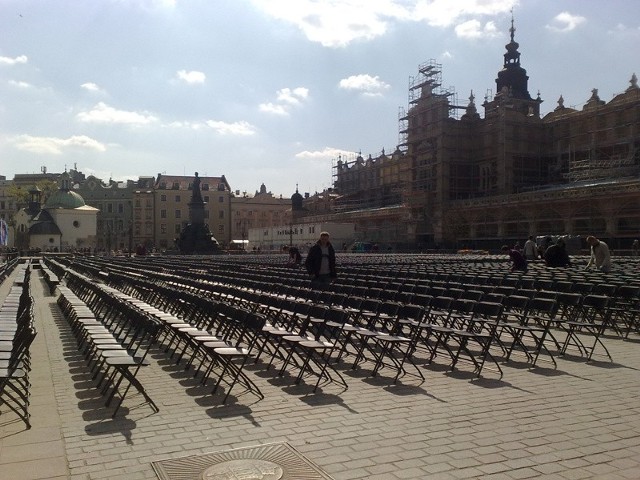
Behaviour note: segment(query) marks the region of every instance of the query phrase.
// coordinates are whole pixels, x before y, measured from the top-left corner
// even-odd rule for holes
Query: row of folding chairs
[[[152,282],[148,275],[144,280],[137,276],[116,278],[112,273],[113,280],[123,289],[150,302],[177,314],[179,318],[189,318],[190,322],[186,324],[173,324],[165,337],[165,342],[172,356],[177,353],[176,361],[180,361],[184,354],[188,356],[187,367],[193,363],[202,364],[205,352],[201,346],[202,342],[228,341],[230,336],[225,330],[231,323],[228,319],[234,316],[225,311],[232,309],[239,309],[267,320],[259,334],[261,342],[257,357],[268,351],[270,356],[267,365],[280,362],[279,372],[283,373],[290,367],[297,368],[296,383],[309,374],[317,375],[316,389],[322,380],[338,380],[346,386],[343,378],[327,363],[319,366],[320,359],[331,355],[328,350],[335,347],[337,339],[330,341],[325,335],[336,336],[339,329],[356,327],[343,326],[344,322],[334,316],[343,314],[339,309],[330,309],[328,305],[316,305],[305,296],[277,293],[257,292],[246,288],[201,282],[198,289],[189,279],[183,284],[176,278],[164,285]],[[368,331],[374,337],[370,343],[378,345],[378,349],[368,348],[367,353],[382,350],[379,345],[384,344],[388,351],[390,342],[400,343],[401,338],[391,338],[387,332]],[[376,354],[372,375],[376,374],[391,356]],[[180,311],[179,305],[197,305],[196,312],[207,312],[204,318],[194,316],[195,312]],[[357,356],[353,349],[355,364],[363,362],[365,352],[361,349]],[[354,335],[364,335],[364,329],[358,328]],[[400,364],[394,364],[399,374],[404,372],[399,368]],[[347,352],[346,347],[341,349],[344,356]],[[204,379],[208,374],[210,368],[205,370]],[[301,359],[301,352],[306,353]],[[289,306],[280,305],[287,302]],[[196,373],[201,369],[197,366]],[[277,338],[277,344],[272,343]]]
[[[573,310],[570,321],[577,322],[571,329],[571,336],[567,330],[561,330],[566,336],[558,350],[565,353],[572,347],[581,348],[577,340],[588,330],[591,321],[584,322],[582,317],[577,317],[575,312],[579,312],[585,297],[583,293],[572,293],[541,291],[533,289],[519,288],[515,285],[509,286],[502,286],[491,289],[475,287],[479,290],[471,290],[473,285],[464,286],[459,284],[459,288],[453,288],[438,287],[437,291],[433,290],[428,292],[437,296],[452,296],[455,304],[465,300],[470,303],[481,301],[486,302],[501,303],[500,295],[510,296],[517,292],[530,299],[537,298],[558,298],[558,302],[562,305],[564,317],[568,317],[567,311]],[[189,281],[190,285],[195,289],[202,288],[202,285],[207,285],[206,289],[208,293],[220,295],[219,299],[223,301],[232,301],[236,299],[240,299],[251,292],[256,292],[260,287],[259,285],[243,283],[239,281],[234,285],[229,285],[212,281],[208,279],[197,278],[197,274],[191,273]],[[325,298],[326,292],[313,292],[304,287],[287,287],[273,288],[272,283],[262,284],[263,291],[271,295],[283,295],[313,302],[318,302],[331,305],[331,301]],[[512,326],[505,331],[512,337],[510,351],[504,351],[508,358],[515,350],[521,349],[528,352],[531,347],[525,348],[518,343],[529,336],[533,336],[533,326],[529,326],[525,329],[521,327],[517,329]],[[416,294],[417,299],[408,299],[404,291],[404,297],[400,299],[400,303],[410,303],[414,302],[425,304],[419,296],[424,294]],[[535,355],[535,361],[531,355],[527,357],[534,363],[539,355],[540,349],[534,339],[533,351]],[[399,293],[403,287],[398,286],[394,288],[378,289],[378,294],[389,291],[393,292],[397,289]],[[345,295],[341,285],[333,285],[337,291],[332,293],[338,294],[342,291],[343,296]],[[349,296],[361,296],[352,287],[349,291]],[[370,295],[376,292],[376,288],[368,288],[365,293]],[[593,348],[588,351],[582,349],[589,359],[593,353]],[[467,307],[461,307],[456,306],[456,310],[469,311]],[[460,349],[458,344],[459,355],[469,352]],[[460,359],[453,356],[452,362],[457,363]],[[504,334],[505,329],[501,327],[500,332]],[[562,296],[570,296],[569,301]],[[588,324],[579,326],[580,322]],[[340,304],[340,299],[334,303]],[[577,299],[578,303],[571,303]]]
[[[57,303],[68,322],[77,342],[78,349],[83,355],[89,372],[95,382],[96,387],[104,397],[106,407],[111,407],[114,400],[116,401],[112,416],[116,416],[131,387],[135,388],[155,412],[159,410],[137,377],[138,373],[142,367],[149,365],[147,358],[150,347],[155,343],[159,330],[158,323],[132,302],[112,289],[94,282],[89,278],[70,269],[66,269],[64,276],[65,284],[58,285],[59,294]]]
[[[158,344],[171,359],[178,363],[185,359],[185,369],[193,368],[195,377],[199,377],[201,384],[213,383],[212,395],[216,393],[222,385],[226,386],[223,402],[225,404],[236,384],[245,388],[241,393],[250,392],[261,398],[265,398],[259,388],[243,369],[244,365],[249,359],[255,343],[265,321],[264,317],[244,308],[234,305],[229,302],[217,301],[186,289],[180,291],[174,286],[155,283],[141,276],[133,276],[120,272],[111,272],[107,278],[110,286],[130,298],[140,308],[159,322],[160,330],[158,337]]]
[[[393,288],[366,288],[361,286],[333,285],[334,293],[348,291],[350,296],[372,296],[387,300],[394,300],[403,303],[424,302],[420,299],[420,295],[435,296],[452,296],[454,300],[483,301],[501,302],[501,297],[516,294],[530,298],[557,298],[563,306],[563,312],[577,305],[581,305],[586,289],[580,293],[540,291],[533,289],[518,288],[514,286],[508,286],[488,287],[476,286],[477,290],[472,290],[475,285],[457,285],[461,288],[452,287],[446,288],[447,283],[440,283],[438,287],[436,282],[432,282],[431,286],[416,284],[409,284],[405,289],[398,283]],[[283,286],[275,291],[286,292],[287,295],[318,302],[326,302],[326,292],[311,292],[304,287],[291,287]],[[227,294],[231,297],[248,288],[239,289],[228,285],[214,284],[212,288],[232,292]],[[631,299],[638,298],[633,293],[635,287],[631,286],[616,287],[616,291],[627,289]],[[573,321],[580,321],[573,313]],[[425,293],[413,294],[413,291],[420,291]],[[627,309],[620,309],[620,313],[629,311]],[[628,332],[631,324],[627,324],[626,331]],[[615,322],[609,326],[616,326]],[[605,292],[610,294],[612,290]],[[196,280],[196,284],[200,281]]]
[[[0,307],[0,409],[5,406],[16,414],[25,424],[27,428],[31,428],[29,408],[30,400],[30,382],[29,377],[32,366],[30,348],[36,336],[36,332],[33,321],[33,300],[30,290],[30,283],[31,269],[29,264],[19,264],[15,273],[14,281],[7,296]]]

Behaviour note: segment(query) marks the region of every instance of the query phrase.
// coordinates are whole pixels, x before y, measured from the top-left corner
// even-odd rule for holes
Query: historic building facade
[[[249,230],[255,228],[264,228],[290,225],[292,218],[292,209],[290,199],[275,196],[270,192],[268,192],[266,187],[263,183],[259,189],[254,195],[242,194],[237,190],[231,197],[231,210],[232,214],[231,229],[232,240],[241,248],[249,239]]]
[[[155,216],[154,230],[155,247],[161,250],[174,249],[176,240],[189,221],[189,209],[188,205],[191,199],[193,183],[195,176],[173,176],[158,174],[153,188]],[[221,246],[227,246],[231,239],[231,191],[228,183],[224,175],[220,177],[200,177],[201,182],[200,187],[203,200],[205,202],[204,221]]]
[[[410,79],[409,108],[400,115],[401,145],[392,155],[383,154],[366,160],[359,156],[353,161],[338,159],[334,167],[334,192],[337,196],[330,217],[336,221],[355,221],[358,239],[380,242],[390,241],[399,248],[470,247],[497,247],[505,241],[524,239],[530,235],[562,234],[583,235],[592,234],[608,239],[618,248],[627,248],[640,231],[640,90],[634,73],[625,91],[608,102],[601,101],[595,88],[581,111],[565,107],[561,96],[554,111],[542,117],[540,113],[541,98],[529,95],[527,71],[522,67],[512,22],[503,67],[496,79],[496,95],[483,101],[484,117],[479,115],[472,92],[467,105],[456,105],[452,91],[441,88],[441,66],[433,61],[420,65],[418,75]]]

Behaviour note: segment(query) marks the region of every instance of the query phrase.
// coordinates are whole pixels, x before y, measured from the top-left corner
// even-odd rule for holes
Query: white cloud
[[[210,120],[201,122],[179,121],[175,121],[163,126],[170,128],[185,129],[190,129],[196,131],[200,131],[208,128],[212,129],[221,135],[231,135],[248,136],[256,134],[256,128],[246,121],[242,121],[230,123],[222,121]]]
[[[262,112],[285,116],[289,114],[286,106],[281,104],[275,104],[270,102],[268,103],[263,103],[259,105],[259,110]]]
[[[178,79],[183,81],[188,84],[203,84],[206,79],[206,75],[202,72],[198,71],[194,71],[178,70],[177,75]]]
[[[96,84],[92,82],[89,82],[79,85],[84,89],[91,92],[104,93],[104,90],[102,89]]]
[[[571,31],[578,27],[582,23],[586,22],[586,18],[578,15],[573,15],[568,12],[561,12],[560,14],[556,15],[550,24],[546,25],[546,28],[558,32],[566,32]]]
[[[144,125],[156,122],[157,118],[146,113],[141,113],[114,109],[100,101],[92,110],[85,112],[81,112],[76,116],[80,121],[90,123],[113,124],[140,125]]]
[[[23,81],[9,80],[8,83],[12,86],[19,88],[24,89],[32,88],[32,85],[28,83]]]
[[[619,22],[613,29],[608,32],[609,33],[624,38],[638,36],[640,33],[640,27],[631,28]]]
[[[343,47],[356,40],[370,40],[386,33],[389,23],[393,21],[426,21],[430,26],[449,27],[461,19],[476,16],[491,16],[508,12],[519,0],[338,0],[298,0],[294,2],[287,0],[252,0],[255,5],[274,18],[293,24],[303,32],[308,40],[319,43],[327,47]]]
[[[340,80],[339,87],[346,90],[355,90],[360,92],[366,96],[382,96],[383,91],[389,89],[390,85],[380,80],[378,76],[373,77],[373,76],[366,74],[359,74],[361,75],[356,75]]]
[[[470,17],[483,16],[493,16],[509,12],[513,6],[518,4],[518,0],[435,0],[429,1],[423,0],[419,0],[415,2],[415,8],[413,12],[413,18],[417,20],[425,20],[430,26],[444,27],[448,27],[463,19]]]
[[[289,114],[291,108],[301,105],[303,101],[307,99],[309,95],[309,89],[302,87],[298,87],[293,89],[288,88],[284,88],[277,91],[276,94],[277,103],[269,102],[260,104],[258,109],[262,112],[285,116]]]
[[[455,27],[455,32],[458,37],[462,38],[475,39],[493,37],[498,36],[498,31],[493,21],[489,21],[483,27],[480,21],[473,19],[460,24]]]
[[[24,55],[20,55],[20,56],[13,58],[8,57],[0,56],[0,65],[10,65],[23,64],[27,63],[28,59],[28,57]]]
[[[301,103],[301,100],[308,98],[309,92],[307,88],[301,87],[294,88],[296,89],[284,88],[277,92],[277,97],[278,101],[293,105],[297,105]]]
[[[336,148],[330,147],[326,147],[322,150],[318,151],[303,151],[296,154],[295,157],[299,159],[306,160],[310,160],[316,162],[321,162],[325,163],[336,159],[339,157],[348,158],[355,157],[356,154],[354,152]]]
[[[63,153],[63,150],[70,148],[78,148],[103,152],[107,150],[104,144],[84,135],[70,137],[66,139],[53,137],[39,137],[27,135],[20,135],[14,139],[13,143],[17,149],[39,154],[48,154],[59,155]]]
[[[256,128],[246,121],[242,121],[230,123],[219,121],[209,120],[204,123],[212,129],[221,135],[233,135],[248,136],[256,134]]]

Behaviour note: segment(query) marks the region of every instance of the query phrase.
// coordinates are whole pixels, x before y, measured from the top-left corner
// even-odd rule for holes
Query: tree
[[[18,209],[26,207],[30,199],[29,191],[34,187],[25,187],[19,186],[13,183],[8,187],[7,192],[8,196],[14,198],[16,207]],[[40,180],[35,185],[41,192],[41,203],[44,204],[51,194],[52,194],[58,190],[58,184],[52,180]]]

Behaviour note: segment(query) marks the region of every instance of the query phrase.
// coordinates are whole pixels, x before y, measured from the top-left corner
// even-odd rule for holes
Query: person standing
[[[535,260],[538,256],[538,248],[535,241],[533,236],[529,236],[527,240],[524,245],[524,255],[527,260]]]
[[[310,248],[305,261],[305,267],[309,275],[312,277],[311,284],[311,289],[324,289],[333,281],[337,278],[335,250],[330,241],[330,236],[328,232],[322,231],[318,242]]]
[[[606,273],[610,271],[611,267],[611,260],[609,247],[606,243],[599,240],[593,236],[587,236],[586,241],[590,247],[591,257],[585,269],[590,269],[593,265],[599,270]]]
[[[640,256],[640,240],[636,239],[635,239],[632,244],[632,254],[635,258],[636,257]]]

